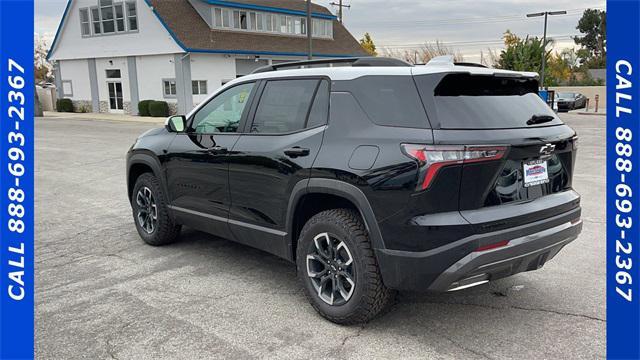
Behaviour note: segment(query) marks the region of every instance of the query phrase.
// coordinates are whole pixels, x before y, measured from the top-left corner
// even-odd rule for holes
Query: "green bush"
[[[63,99],[58,99],[56,102],[56,108],[58,112],[74,112],[74,106],[72,100],[67,98],[61,98]]]
[[[152,100],[143,100],[138,103],[138,110],[139,116],[150,116],[149,108],[149,104],[154,101]]]
[[[149,103],[149,112],[150,116],[155,117],[168,117],[169,115],[169,110],[168,103],[164,101],[153,101]]]

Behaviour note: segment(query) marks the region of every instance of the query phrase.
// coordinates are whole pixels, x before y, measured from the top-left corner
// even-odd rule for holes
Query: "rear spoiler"
[[[465,72],[471,75],[491,75],[499,77],[511,77],[516,78],[520,77],[529,78],[539,78],[539,74],[535,72],[526,72],[506,70],[490,68],[480,64],[459,62],[461,63],[455,63],[453,55],[445,55],[443,56],[438,56],[431,59],[425,66],[430,67],[444,67],[451,68],[455,72]],[[473,71],[464,71],[462,67],[470,67],[474,68]]]

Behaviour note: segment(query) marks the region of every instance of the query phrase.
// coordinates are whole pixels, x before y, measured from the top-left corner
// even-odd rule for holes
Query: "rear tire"
[[[394,293],[383,284],[376,258],[365,227],[358,213],[349,209],[334,209],[321,212],[312,217],[305,225],[300,234],[296,260],[298,276],[303,285],[307,297],[314,309],[323,317],[335,323],[347,325],[368,322],[384,310],[392,300]]]
[[[177,238],[180,232],[181,226],[175,223],[169,215],[166,199],[159,181],[152,173],[143,173],[136,181],[133,191],[131,201],[134,221],[137,230],[141,238],[148,244],[154,246],[158,246],[168,244],[174,242]]]

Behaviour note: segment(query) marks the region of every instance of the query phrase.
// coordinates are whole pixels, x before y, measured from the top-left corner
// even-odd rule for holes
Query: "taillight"
[[[507,146],[457,146],[443,145],[401,144],[402,151],[411,158],[417,160],[420,168],[420,178],[416,190],[424,190],[428,188],[441,168],[449,165],[499,160],[503,157],[507,150]]]

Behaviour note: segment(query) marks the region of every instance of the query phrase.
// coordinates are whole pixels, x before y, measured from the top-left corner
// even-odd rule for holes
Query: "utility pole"
[[[343,8],[349,8],[352,6],[350,5],[343,5],[343,0],[339,0],[339,3],[331,2],[330,5],[337,6],[338,6],[338,21],[341,23],[343,23]]]
[[[312,27],[311,6],[311,0],[307,0],[306,3],[306,17],[307,27],[308,51],[308,60],[312,60],[313,59],[312,46],[312,31],[313,25]]]
[[[565,11],[548,11],[544,12],[527,14],[526,17],[530,18],[533,17],[537,17],[544,16],[544,21],[543,44],[543,48],[541,68],[541,75],[540,88],[544,88],[545,71],[546,55],[546,44],[547,24],[547,20],[549,15],[553,16],[554,15],[563,15],[568,13]]]

